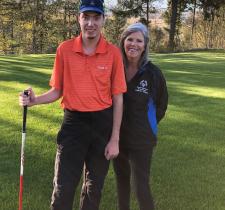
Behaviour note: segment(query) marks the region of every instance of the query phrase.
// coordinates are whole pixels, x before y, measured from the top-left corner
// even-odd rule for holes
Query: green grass
[[[225,58],[225,52],[195,52],[171,54],[152,54],[151,58],[163,71],[167,80],[169,91],[169,105],[166,117],[160,124],[159,133],[159,141],[153,157],[151,182],[157,210],[225,210],[225,169],[224,165],[225,159]],[[12,210],[18,208],[19,175],[22,115],[22,110],[18,105],[18,95],[20,91],[32,85],[38,95],[49,88],[48,84],[54,59],[54,55],[27,55],[18,57],[10,56],[0,57],[0,210]],[[50,105],[44,105],[33,107],[28,110],[26,147],[25,152],[24,191],[24,210],[49,210],[50,199],[52,190],[52,182],[54,166],[55,148],[55,137],[62,119],[62,112],[59,106],[59,101]],[[100,210],[116,210],[116,194],[114,174],[111,167],[105,183]],[[138,210],[137,203],[133,194],[132,197],[132,210]],[[78,210],[79,188],[75,198],[74,209]]]

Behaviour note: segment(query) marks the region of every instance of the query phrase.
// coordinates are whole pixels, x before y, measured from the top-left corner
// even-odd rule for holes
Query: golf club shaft
[[[26,137],[26,133],[22,132],[22,138],[21,153],[21,158],[20,173],[20,184],[19,199],[19,210],[22,210],[22,203],[23,187],[23,179],[24,163],[24,150]]]
[[[27,106],[24,106],[23,109],[23,120],[22,133],[22,137],[21,154],[20,171],[20,182],[19,199],[19,210],[22,210],[23,187],[23,179],[24,163],[24,150],[26,138],[26,126],[27,110]],[[24,94],[28,96],[28,91],[24,91]]]

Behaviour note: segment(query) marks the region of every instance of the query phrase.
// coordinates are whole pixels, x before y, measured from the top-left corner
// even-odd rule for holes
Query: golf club
[[[21,156],[20,173],[20,181],[19,198],[19,210],[22,210],[22,204],[23,188],[23,179],[24,163],[24,151],[26,136],[26,126],[27,110],[27,106],[24,106],[23,109],[23,117],[22,134],[22,139],[21,152]],[[25,89],[24,93],[27,97],[28,95],[28,91],[26,90]]]

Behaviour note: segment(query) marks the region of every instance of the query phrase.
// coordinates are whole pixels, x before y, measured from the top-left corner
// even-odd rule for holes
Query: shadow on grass
[[[219,89],[223,94],[225,73],[223,63],[219,62],[219,66],[215,69],[215,63],[198,55],[194,56],[174,54],[173,62],[164,61],[164,56],[160,55],[160,62],[168,81],[169,91],[169,108],[165,120],[160,124],[159,143],[153,162],[153,190],[159,210],[187,210],[191,209],[206,210],[222,210],[223,204],[225,184],[223,177],[225,173],[224,162],[224,129],[225,103],[224,96],[214,96],[212,92],[203,94],[202,89]],[[49,127],[41,127],[37,124],[36,128],[29,127],[25,152],[25,190],[24,194],[26,210],[39,210],[40,203],[43,209],[48,209],[51,194],[55,151],[55,145],[54,141],[56,136],[48,132]],[[17,208],[19,181],[19,174],[21,135],[21,127],[15,122],[0,118],[1,124],[0,140],[1,144],[0,153],[0,183],[0,209],[9,210]],[[18,82],[46,88],[50,70],[40,70],[51,68],[52,57],[47,56],[43,59],[36,57],[9,57],[3,62],[0,56],[0,81]],[[33,120],[38,119],[42,122],[55,127],[60,125],[61,116],[52,115],[49,107],[44,110],[30,109],[28,114]],[[115,189],[110,186],[114,178],[112,172],[104,190],[111,196],[104,197],[104,209],[113,210],[111,207],[115,205],[111,199],[115,193]],[[7,87],[3,82],[0,86],[1,91],[16,92],[16,87]],[[186,64],[177,62],[176,58],[188,60],[187,56],[194,61]],[[195,87],[199,92],[191,93]],[[198,64],[198,59],[202,62]],[[42,140],[36,142],[36,139]]]
[[[178,139],[173,142],[165,142],[160,144],[154,157],[153,158],[153,178],[153,192],[156,199],[156,203],[157,209],[164,210],[179,210],[184,209],[213,210],[224,209],[224,198],[225,194],[224,190],[225,186],[225,179],[223,179],[225,171],[223,166],[225,159],[223,155],[222,157],[215,152],[215,148],[211,149],[184,143],[183,139]],[[193,142],[196,140],[187,137],[187,141]],[[166,176],[162,176],[162,174],[166,174]],[[220,180],[222,181],[215,181]]]
[[[162,54],[155,54],[153,58],[153,62],[157,64],[163,71],[166,77],[169,82],[177,82],[177,81],[191,84],[206,87],[212,87],[225,88],[224,83],[225,73],[224,69],[225,63],[225,55],[221,53],[216,53],[211,55],[208,53],[192,54],[194,53],[183,53],[179,54],[170,54],[166,55]]]
[[[47,88],[48,84],[53,66],[53,56],[51,55],[48,56],[40,55],[35,58],[31,56],[17,57],[0,57],[0,81],[5,81],[9,82],[13,81],[23,83],[29,84],[33,86],[37,86],[43,88]]]
[[[14,56],[0,56],[0,62],[5,62],[5,64],[13,64],[18,66],[22,64],[26,64],[28,67],[43,68],[52,68],[55,55],[52,55],[43,54],[39,55],[32,55]]]
[[[200,52],[198,53],[181,53],[163,54],[154,54],[152,57],[150,54],[150,58],[153,57],[153,61],[154,60],[159,58],[164,60],[163,61],[167,63],[167,62],[171,61],[172,62],[180,62],[191,61],[188,63],[194,63],[196,62],[210,64],[220,63],[224,63],[224,52],[217,52],[213,53],[205,52]]]
[[[212,128],[209,120],[215,113],[207,113],[208,109],[199,111],[199,106],[193,107],[191,101],[199,100],[205,102],[200,106],[203,106],[208,100],[211,101],[211,97],[205,97],[185,94],[182,96],[184,100],[179,100],[181,93],[175,93],[175,88],[173,94],[176,94],[177,101],[173,101],[169,104],[173,108],[172,112],[179,111],[184,115],[184,118],[172,118],[168,112],[168,118],[163,125],[165,133],[162,137],[167,139],[168,143],[159,146],[161,151],[157,156],[161,160],[154,169],[154,183],[159,185],[160,193],[156,188],[156,201],[159,202],[159,206],[166,205],[159,209],[165,210],[165,206],[172,210],[180,210],[181,205],[188,205],[194,209],[205,210],[200,205],[207,201],[206,199],[209,194],[208,190],[212,190],[214,186],[217,187],[218,183],[214,183],[213,177],[220,176],[221,173],[214,172],[213,168],[217,162],[219,156],[215,155],[214,151],[218,150],[220,146],[219,141],[215,142],[207,140],[201,141],[207,133]],[[30,144],[28,140],[26,147],[25,178],[25,198],[26,196],[25,206],[29,206],[30,210],[35,208],[36,203],[31,203],[37,198],[39,202],[42,201],[47,208],[49,204],[52,186],[54,154],[53,149],[47,156],[43,151],[43,143],[48,139],[55,139],[55,137],[36,129],[29,128],[27,139],[32,133],[32,142],[36,136],[43,139],[39,146]],[[3,142],[2,148],[5,152],[1,156],[1,178],[4,182],[3,188],[7,186],[13,186],[15,193],[18,192],[19,155],[20,149],[20,132],[17,133],[18,142],[13,142],[7,141],[15,130],[20,131],[21,128],[15,123],[9,122],[3,119],[0,119],[4,128],[8,129],[7,136],[1,135]],[[31,116],[42,118],[49,123],[58,124],[59,118],[48,114],[46,115],[35,110],[29,110]],[[167,203],[168,192],[172,193],[175,200],[171,200]],[[186,128],[190,129],[191,126],[193,134],[188,132],[189,136],[184,137],[183,133],[187,133]],[[222,99],[212,100],[216,104],[224,103]],[[220,116],[220,124],[224,118],[217,112],[215,117]],[[213,210],[212,200],[208,200],[210,209]],[[215,191],[209,196],[218,196],[219,192]],[[10,202],[14,202],[14,208],[17,203],[17,197]],[[196,197],[201,196],[201,202],[197,201]],[[161,174],[167,174],[166,181]],[[107,209],[110,209],[110,201],[109,199]],[[52,147],[52,142],[48,142],[47,145]],[[192,185],[195,185],[195,192],[194,194]],[[216,189],[221,190],[223,184]],[[9,157],[9,153],[14,155]],[[224,161],[224,157],[219,160]],[[222,161],[218,164],[222,166]],[[175,181],[173,177],[178,177]],[[205,181],[209,184],[204,185]],[[7,174],[10,170],[10,176]],[[204,146],[208,143],[208,147]],[[191,195],[195,195],[194,199]],[[185,114],[188,113],[188,118]],[[216,122],[219,122],[217,118]],[[183,189],[185,186],[185,192]]]
[[[209,96],[196,95],[179,92],[179,89],[175,87],[170,88],[170,103],[168,111],[165,118],[160,125],[159,134],[159,143],[156,149],[156,153],[153,159],[153,192],[155,196],[157,209],[164,210],[179,210],[183,209],[214,210],[224,209],[225,183],[224,175],[225,171],[224,165],[225,157],[225,146],[224,139],[225,133],[224,129],[225,125],[225,111],[224,106],[225,102],[225,98],[216,98]],[[166,173],[166,176],[161,175]]]
[[[52,188],[52,182],[54,165],[55,137],[46,133],[44,133],[38,130],[29,128],[26,139],[25,150],[24,185],[24,205],[25,209],[38,209],[38,203],[42,202],[41,206],[45,205],[44,209],[48,209]],[[17,209],[17,206],[19,187],[20,147],[21,147],[21,127],[17,124],[13,122],[9,122],[3,119],[0,119],[1,123],[1,130],[5,132],[1,132],[0,137],[1,146],[0,151],[1,156],[0,163],[0,171],[1,193],[1,198],[0,209]],[[41,142],[34,144],[36,138],[38,139],[42,138]],[[37,203],[33,204],[36,199]],[[49,141],[50,138],[54,141]],[[3,207],[6,206],[7,208]]]

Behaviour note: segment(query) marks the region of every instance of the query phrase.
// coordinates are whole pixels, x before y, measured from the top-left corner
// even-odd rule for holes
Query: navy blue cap
[[[104,0],[81,0],[80,2],[80,6],[79,11],[80,13],[84,12],[88,12],[88,11],[92,12],[96,12],[102,14],[104,14],[104,8],[103,3],[104,5]]]

